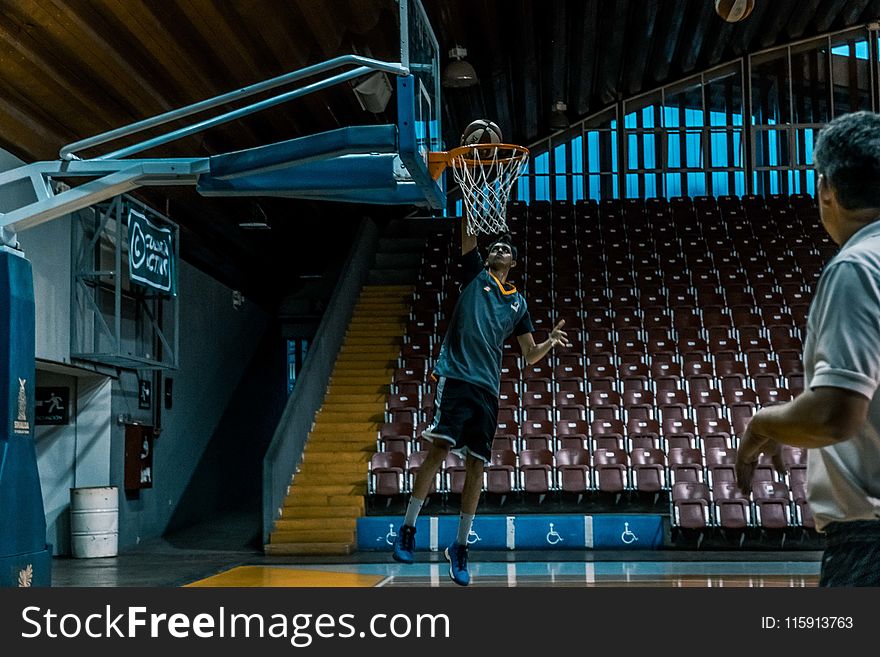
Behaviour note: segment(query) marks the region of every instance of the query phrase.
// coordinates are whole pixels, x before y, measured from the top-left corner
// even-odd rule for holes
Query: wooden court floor
[[[514,562],[493,562],[473,561],[470,568],[473,586],[508,587],[730,587],[816,587],[818,580],[818,562],[808,561],[797,562],[777,561],[745,562],[716,561],[688,562]],[[264,564],[235,566],[184,585],[191,587],[433,587],[457,586],[448,578],[448,566],[440,561],[406,566],[394,563],[279,565]]]

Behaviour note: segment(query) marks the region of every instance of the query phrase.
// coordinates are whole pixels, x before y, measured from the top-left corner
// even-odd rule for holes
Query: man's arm
[[[818,387],[804,392],[788,403],[766,407],[753,417],[749,426],[753,432],[781,443],[804,448],[818,448],[834,444],[851,438],[866,420],[870,400],[858,393],[846,389],[833,387]]]
[[[736,467],[736,476],[739,488],[746,495],[750,490],[752,477],[760,454],[764,453],[771,457],[778,472],[785,472],[781,456],[781,444],[804,448],[820,448],[850,439],[866,421],[870,400],[861,394],[842,388],[824,386],[805,391],[793,400],[784,404],[765,407],[753,416],[741,439],[737,452]]]
[[[522,354],[528,364],[534,364],[540,360],[554,347],[558,344],[568,347],[571,346],[566,334],[562,329],[565,320],[560,320],[550,333],[548,339],[539,344],[535,343],[533,333],[529,332],[516,337],[521,349]]]
[[[467,229],[467,217],[463,213],[461,220],[461,256],[477,248],[477,244],[478,244],[476,235],[471,235]]]

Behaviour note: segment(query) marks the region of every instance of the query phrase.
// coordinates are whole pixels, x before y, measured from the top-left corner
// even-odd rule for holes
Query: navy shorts
[[[423,437],[430,442],[444,441],[452,445],[452,451],[463,456],[470,454],[486,463],[490,460],[492,443],[496,431],[498,412],[498,396],[486,389],[462,380],[440,377],[436,391],[433,421],[422,433]]]
[[[832,522],[825,527],[826,537],[826,544],[823,554],[820,575],[819,587],[873,587],[880,586],[880,521]]]

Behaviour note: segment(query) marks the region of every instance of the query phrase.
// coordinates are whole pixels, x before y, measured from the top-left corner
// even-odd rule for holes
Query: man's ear
[[[512,259],[510,267],[511,269],[515,267],[516,267],[517,263],[514,259],[513,261]]]
[[[833,191],[831,187],[828,183],[828,181],[824,174],[819,174],[817,181],[816,190],[817,199],[820,203],[829,204],[833,197]]]

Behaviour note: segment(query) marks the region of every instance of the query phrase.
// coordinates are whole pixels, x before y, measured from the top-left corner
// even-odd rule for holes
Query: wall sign
[[[152,382],[144,379],[138,379],[138,408],[148,410],[152,408]]]
[[[70,387],[44,387],[38,386],[35,390],[35,425],[69,425]]]
[[[155,226],[143,214],[129,208],[129,273],[132,281],[141,285],[176,295],[176,275],[175,271],[173,233],[169,228]]]

